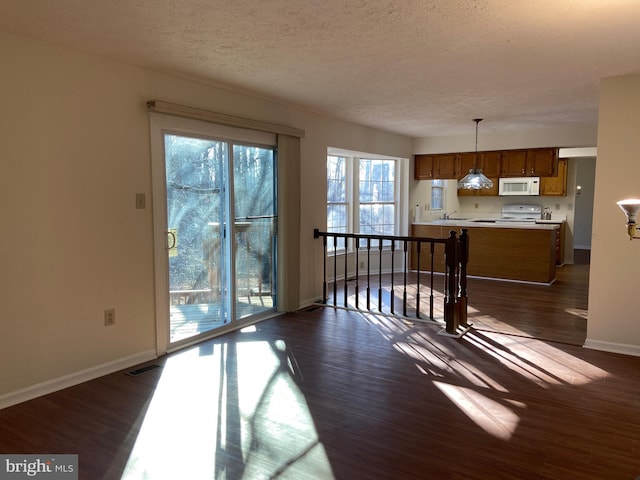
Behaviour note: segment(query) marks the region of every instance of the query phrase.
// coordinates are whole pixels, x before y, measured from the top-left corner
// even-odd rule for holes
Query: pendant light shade
[[[473,168],[469,170],[468,174],[458,182],[458,189],[470,189],[472,190],[489,189],[493,188],[493,182],[483,174],[481,169],[478,166],[478,150],[477,146],[478,136],[478,124],[483,119],[475,119],[473,120],[476,124],[475,153],[474,164]]]

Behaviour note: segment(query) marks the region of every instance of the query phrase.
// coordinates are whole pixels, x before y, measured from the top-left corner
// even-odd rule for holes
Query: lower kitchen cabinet
[[[557,253],[557,236],[558,226],[542,225],[538,228],[533,226],[524,228],[510,227],[478,227],[456,224],[444,225],[413,224],[411,236],[434,238],[446,238],[453,229],[459,234],[462,228],[467,229],[469,237],[469,261],[467,267],[468,275],[473,276],[541,283],[549,284],[555,280]],[[411,257],[411,267],[414,271],[420,266],[420,271],[430,271],[432,262],[430,248],[425,243],[418,259],[417,247],[412,246]],[[444,245],[436,245],[433,257],[434,271],[444,271]]]
[[[561,227],[556,230],[556,265],[563,265],[565,262],[565,237],[566,223],[564,222],[559,225]]]

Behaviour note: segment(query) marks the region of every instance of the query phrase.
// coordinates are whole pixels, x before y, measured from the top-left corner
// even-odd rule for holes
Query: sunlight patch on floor
[[[569,309],[565,309],[565,312],[578,317],[582,318],[586,320],[588,319],[588,310],[584,309],[570,308]]]
[[[439,337],[425,324],[404,321],[396,318],[373,314],[362,313],[363,318],[377,330],[399,352],[412,360],[421,374],[431,377],[434,385],[472,421],[490,435],[506,441],[510,439],[518,427],[520,415],[526,404],[510,397],[508,384],[501,384],[493,380],[490,374],[479,370],[474,364],[474,356],[491,356],[504,368],[514,373],[514,382],[520,383],[522,379],[530,381],[532,388],[547,389],[565,385],[581,385],[607,378],[607,372],[547,342],[527,337],[472,330],[458,341],[469,344],[469,358],[458,358],[447,345],[451,341],[445,337]]]
[[[510,439],[518,427],[519,421],[519,416],[514,410],[515,408],[522,409],[527,407],[522,403],[510,401],[501,403],[496,400],[489,398],[482,393],[472,389],[446,383],[434,381],[434,385],[471,420],[488,434],[506,441]]]
[[[286,345],[247,339],[247,342],[205,344],[171,356],[166,362],[123,475],[124,480],[152,479],[157,480],[183,478],[193,480],[203,479],[308,478],[334,479],[324,448],[320,442],[303,395],[292,376]]]

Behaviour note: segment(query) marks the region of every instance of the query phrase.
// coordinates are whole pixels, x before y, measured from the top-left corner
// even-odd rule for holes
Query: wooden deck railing
[[[468,329],[467,316],[467,284],[468,240],[467,230],[463,229],[459,236],[452,230],[448,238],[430,238],[322,232],[315,228],[313,238],[323,238],[323,285],[322,304],[329,304],[328,287],[332,282],[332,306],[350,309],[372,311],[371,301],[373,296],[377,297],[377,312],[411,318],[424,319],[422,308],[422,294],[428,293],[428,319],[432,321],[444,320],[445,327],[442,333],[458,336]],[[443,319],[436,319],[434,313],[436,288],[435,284],[436,274],[439,279],[445,279],[442,287]],[[434,272],[434,260],[438,243],[444,245],[444,272],[438,272]],[[350,279],[355,281],[353,302],[349,303],[349,289],[347,283]],[[418,256],[413,263],[417,266],[417,270],[410,270],[409,256],[410,251]],[[349,243],[350,238],[353,243],[353,253],[338,247]],[[383,266],[386,262],[384,271],[389,274],[390,280],[383,289]],[[387,287],[389,291],[389,302],[383,301],[383,291]],[[377,251],[378,265],[372,264],[371,256]],[[402,301],[401,314],[397,312],[396,303],[398,299]],[[329,278],[328,263],[333,260],[331,279]],[[413,288],[408,282],[409,275],[416,280]],[[361,305],[360,298],[361,290],[365,297],[365,305]],[[341,306],[338,301],[339,289],[343,298]],[[403,281],[397,282],[395,278],[400,273]],[[428,270],[421,270],[422,264],[429,265]],[[410,288],[415,291],[415,295],[407,295]],[[396,257],[400,257],[402,265],[397,265]]]

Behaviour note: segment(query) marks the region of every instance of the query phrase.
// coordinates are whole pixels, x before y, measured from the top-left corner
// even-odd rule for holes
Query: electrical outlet
[[[115,308],[111,308],[104,311],[104,322],[105,326],[110,326],[115,324],[116,322],[116,315]]]
[[[136,209],[145,209],[146,207],[146,198],[144,193],[136,193]]]

